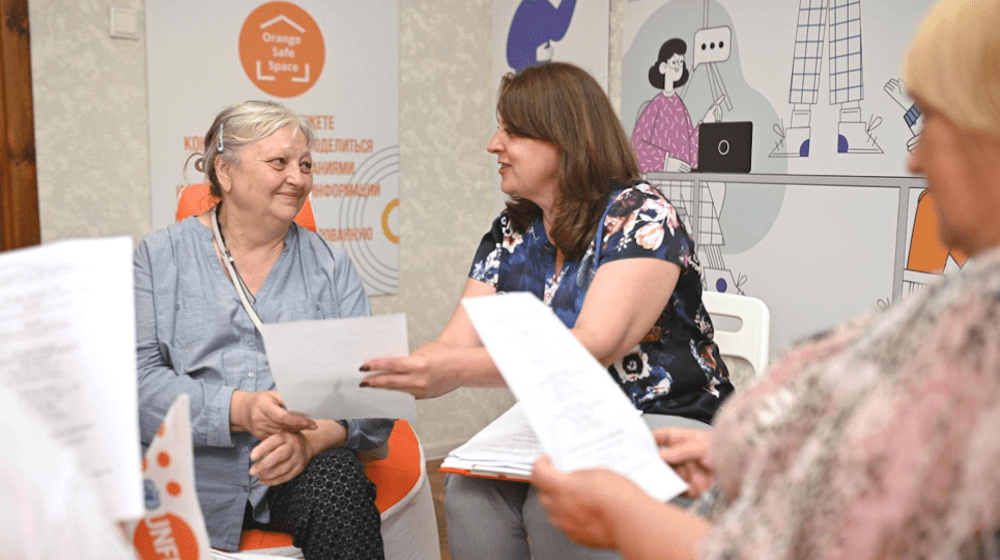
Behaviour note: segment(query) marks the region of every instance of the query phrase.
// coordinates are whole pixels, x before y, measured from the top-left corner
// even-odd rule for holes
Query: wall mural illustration
[[[673,202],[696,242],[707,290],[759,296],[772,307],[772,345],[775,351],[877,304],[895,300],[961,266],[965,259],[937,242],[934,210],[922,179],[910,175],[904,163],[919,138],[923,119],[900,78],[903,50],[921,17],[934,0],[783,0],[767,6],[735,0],[632,0],[625,5],[622,76],[622,118],[647,178]],[[748,169],[719,168],[702,154],[719,159],[723,146],[748,151]],[[748,123],[746,143],[734,132],[741,123]],[[729,127],[720,142],[718,127]]]
[[[881,117],[873,115],[864,120],[860,103],[864,98],[863,51],[861,25],[861,0],[800,0],[792,61],[789,103],[793,105],[788,128],[779,123],[774,129],[779,137],[770,157],[809,157],[812,131],[811,123],[812,107],[820,101],[820,76],[824,60],[829,68],[829,104],[838,106],[837,152],[855,154],[883,153],[873,133],[882,121]],[[829,33],[829,46],[824,57],[824,36]]]

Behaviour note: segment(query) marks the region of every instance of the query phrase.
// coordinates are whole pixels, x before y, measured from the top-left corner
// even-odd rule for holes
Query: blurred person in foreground
[[[606,470],[559,473],[545,457],[537,463],[532,480],[554,524],[579,543],[620,550],[626,558],[781,559],[839,559],[998,558],[1000,518],[1000,271],[1000,0],[944,0],[931,11],[917,33],[907,56],[905,79],[926,120],[923,134],[909,161],[910,171],[924,175],[940,216],[940,239],[971,256],[962,271],[884,311],[873,311],[791,351],[752,389],[734,398],[721,415],[712,434],[674,428],[657,432],[665,458],[692,482],[692,493],[704,491],[704,517],[653,500],[627,480]]]

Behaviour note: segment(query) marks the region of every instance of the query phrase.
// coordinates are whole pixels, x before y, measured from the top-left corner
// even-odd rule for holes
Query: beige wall
[[[411,349],[434,338],[450,317],[462,288],[473,251],[493,217],[492,178],[496,165],[484,148],[495,127],[491,73],[491,2],[487,0],[400,0],[400,287],[397,295],[372,299],[375,313],[407,312]],[[29,5],[42,241],[89,236],[130,235],[136,242],[151,229],[145,42],[109,38],[108,11],[111,6],[143,11],[143,0],[31,0]],[[468,438],[514,402],[507,390],[461,389],[443,397],[418,403],[418,432],[430,456],[438,456]],[[613,104],[620,106],[622,12],[625,0],[612,0],[610,89]]]

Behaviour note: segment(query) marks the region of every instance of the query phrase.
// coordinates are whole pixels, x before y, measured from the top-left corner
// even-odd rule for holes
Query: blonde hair
[[[925,18],[910,46],[906,59],[904,80],[909,91],[929,106],[939,111],[960,129],[1000,134],[1000,0],[943,0],[934,7]]]
[[[229,106],[218,114],[205,136],[203,156],[195,164],[196,169],[202,170],[209,181],[211,194],[221,198],[221,189],[215,168],[215,159],[220,158],[231,164],[237,164],[243,147],[268,137],[272,134],[288,126],[292,126],[304,135],[307,144],[311,149],[315,135],[314,130],[305,116],[290,110],[280,103],[273,101],[261,101],[252,100],[239,102]]]

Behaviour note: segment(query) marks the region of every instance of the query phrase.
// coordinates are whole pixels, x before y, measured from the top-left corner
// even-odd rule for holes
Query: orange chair
[[[376,485],[376,505],[381,515],[383,540],[386,560],[441,560],[436,521],[422,447],[415,432],[406,420],[397,420],[388,440],[388,457],[365,463],[366,476]],[[180,192],[176,217],[179,221],[189,216],[201,214],[217,204],[218,199],[210,195],[208,183],[185,186]],[[253,529],[242,533],[238,550],[253,550],[294,546],[291,534]],[[315,219],[309,199],[294,220],[305,228],[316,231]]]
[[[962,251],[945,246],[938,237],[938,226],[939,220],[933,199],[929,195],[929,191],[925,190],[919,194],[914,223],[912,229],[911,240],[906,269],[931,274],[943,274],[947,264],[947,260],[950,255],[961,268],[968,257]]]
[[[199,215],[218,204],[219,198],[210,195],[210,183],[200,183],[184,186],[178,196],[178,203],[175,220],[179,221],[191,215]],[[295,219],[298,224],[312,231],[317,231],[314,213],[311,203],[311,199],[307,198],[305,204]]]

